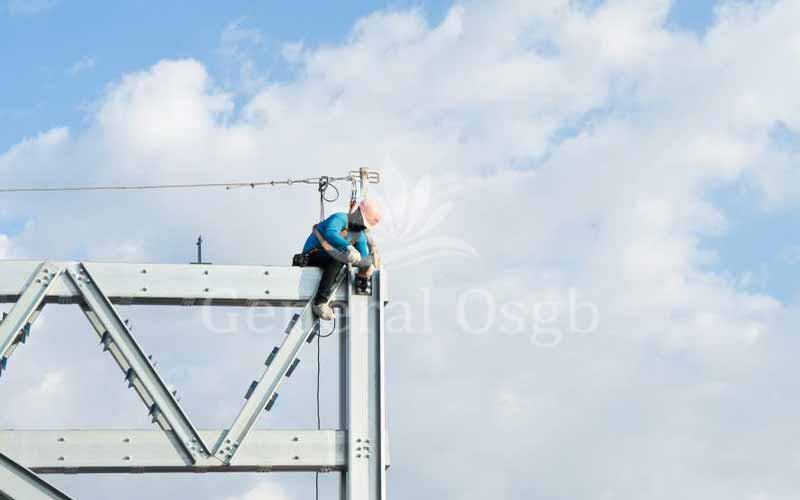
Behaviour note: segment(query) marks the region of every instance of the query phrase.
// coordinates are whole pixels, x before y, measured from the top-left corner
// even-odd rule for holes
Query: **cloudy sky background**
[[[228,2],[223,6],[140,3],[119,7],[54,0],[9,0],[0,14],[0,152],[0,169],[6,186],[209,182],[342,174],[366,164],[386,174],[378,193],[390,213],[381,233],[391,284],[387,350],[392,448],[390,498],[505,499],[795,499],[800,489],[800,445],[797,352],[800,179],[800,32],[800,2],[675,0],[398,2],[322,2],[296,7]],[[4,195],[0,208],[0,254],[3,258],[183,262],[192,260],[197,233],[206,236],[208,257],[216,263],[284,264],[301,244],[319,209],[314,188],[75,195]],[[37,323],[30,343],[16,352],[0,386],[2,428],[150,427],[145,412],[76,308],[49,308]],[[283,317],[250,319],[218,309],[211,323],[236,325],[233,332],[212,334],[201,310],[137,308],[124,312],[200,427],[223,428],[233,420],[248,384],[280,335]],[[302,499],[313,494],[313,475],[49,477],[77,499],[135,498]],[[313,427],[313,350],[306,351],[301,369],[261,427]],[[334,426],[334,344],[324,345],[326,427]],[[334,477],[325,477],[323,498],[333,498]],[[597,308],[597,325],[586,313]]]

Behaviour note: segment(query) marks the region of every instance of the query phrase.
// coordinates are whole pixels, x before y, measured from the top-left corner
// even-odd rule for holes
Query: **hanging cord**
[[[317,429],[321,430],[321,361],[321,339],[331,337],[335,332],[337,325],[335,317],[330,332],[324,335],[322,335],[320,331],[317,335],[317,363],[316,386],[316,403]],[[316,500],[319,500],[319,471],[315,475],[315,488]]]
[[[338,200],[340,196],[339,190],[336,185],[331,183],[332,179],[327,176],[321,176],[318,181],[318,190],[320,194],[320,223],[325,219],[325,202],[332,203]],[[329,189],[333,189],[335,193],[331,198],[327,197],[326,193]]]
[[[317,429],[321,431],[321,421],[320,398],[321,370],[321,348],[320,337],[318,333],[317,338],[317,368],[316,391],[316,401],[317,423]],[[319,478],[320,472],[315,472],[315,499],[319,500]]]

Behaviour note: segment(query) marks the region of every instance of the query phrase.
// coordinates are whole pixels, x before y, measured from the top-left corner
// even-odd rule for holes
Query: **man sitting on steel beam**
[[[357,205],[353,205],[349,213],[341,212],[332,215],[314,227],[312,232],[306,241],[302,253],[295,255],[293,265],[302,267],[311,266],[323,269],[323,275],[312,305],[314,313],[323,320],[333,320],[334,316],[330,303],[337,283],[346,271],[346,263],[358,267],[359,271],[357,278],[368,281],[374,270],[380,266],[380,259],[374,239],[369,231],[381,221],[381,212],[377,202],[366,199]]]

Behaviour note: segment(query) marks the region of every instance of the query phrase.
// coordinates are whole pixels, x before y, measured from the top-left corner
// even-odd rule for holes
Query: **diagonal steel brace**
[[[43,301],[53,284],[59,277],[64,270],[51,262],[45,261],[37,267],[15,305],[0,325],[0,359],[3,366],[14,349],[22,331],[35,320],[42,306]]]
[[[111,351],[117,361],[126,373],[126,377],[137,389],[150,408],[151,415],[161,424],[163,429],[173,431],[175,444],[192,465],[200,458],[206,459],[210,454],[200,435],[135,339],[127,326],[89,272],[85,264],[78,264],[67,269],[68,275],[83,298],[86,307],[84,312],[103,339],[106,348]]]
[[[235,421],[227,432],[222,434],[214,449],[214,454],[217,459],[230,463],[247,436],[254,427],[264,409],[269,408],[277,394],[277,390],[292,366],[296,357],[318,323],[318,319],[312,311],[313,297],[305,306],[299,317],[290,323],[286,338],[280,348],[270,356],[267,366],[258,382],[252,387],[246,402]],[[343,282],[348,273],[343,273],[333,287],[334,293]]]

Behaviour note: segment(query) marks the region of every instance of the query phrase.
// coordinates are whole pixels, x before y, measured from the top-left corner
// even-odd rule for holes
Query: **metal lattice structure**
[[[28,338],[33,323],[47,304],[78,304],[99,337],[103,350],[111,355],[122,370],[124,381],[139,395],[158,430],[42,430],[0,430],[0,496],[18,500],[70,499],[41,478],[41,474],[96,473],[335,471],[342,473],[342,498],[349,500],[385,500],[388,459],[384,389],[383,312],[387,297],[380,271],[375,273],[372,296],[354,294],[351,274],[338,286],[334,300],[341,311],[340,338],[340,419],[339,429],[286,431],[254,429],[260,415],[274,406],[281,383],[297,366],[298,352],[318,334],[319,324],[309,307],[321,276],[319,269],[287,267],[0,261],[0,302],[16,303],[0,325],[0,376],[8,367],[9,358]],[[248,390],[245,403],[230,428],[219,430],[197,430],[132,334],[115,307],[127,305],[164,305],[259,307],[303,307],[289,324],[283,343],[267,356],[263,372]]]

